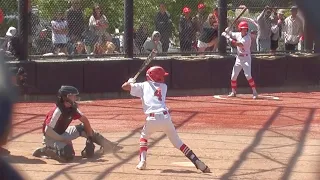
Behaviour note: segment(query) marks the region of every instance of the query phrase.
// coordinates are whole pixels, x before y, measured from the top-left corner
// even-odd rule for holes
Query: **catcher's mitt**
[[[82,150],[81,154],[83,158],[89,158],[93,157],[95,148],[95,145],[93,144],[92,137],[88,137],[86,141],[86,145],[84,149]]]

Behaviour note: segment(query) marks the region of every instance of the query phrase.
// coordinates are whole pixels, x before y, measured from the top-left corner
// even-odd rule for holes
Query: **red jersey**
[[[82,117],[82,114],[79,109],[76,109],[76,111],[72,112],[71,108],[69,114],[68,112],[63,114],[58,106],[55,106],[53,109],[48,112],[44,121],[43,126],[43,134],[45,131],[45,127],[48,126],[52,128],[57,133],[61,135],[62,134],[63,134],[68,127],[72,121],[78,119]]]

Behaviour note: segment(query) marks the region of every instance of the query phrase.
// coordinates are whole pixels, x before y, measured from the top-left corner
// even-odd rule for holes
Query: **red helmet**
[[[201,3],[199,4],[198,5],[198,9],[204,9],[205,7],[206,6],[202,3]]]
[[[147,80],[150,80],[156,82],[160,82],[160,83],[164,82],[164,77],[168,75],[168,74],[162,67],[158,66],[152,66],[154,67],[150,67],[147,71],[146,74]]]
[[[241,31],[241,29],[249,29],[248,23],[245,21],[241,21],[238,26],[239,31]]]
[[[186,5],[183,9],[183,13],[186,14],[187,14],[191,12],[191,9],[188,7]]]

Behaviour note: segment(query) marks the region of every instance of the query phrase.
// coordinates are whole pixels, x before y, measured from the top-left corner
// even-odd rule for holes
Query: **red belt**
[[[150,113],[149,115],[150,117],[154,117],[155,115],[155,113]],[[165,115],[169,113],[166,111],[161,112]]]
[[[243,57],[248,56],[248,54],[240,54],[237,56]]]

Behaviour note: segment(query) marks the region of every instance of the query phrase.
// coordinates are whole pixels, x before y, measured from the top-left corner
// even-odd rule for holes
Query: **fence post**
[[[124,47],[125,57],[128,58],[133,58],[133,1],[135,0],[125,0],[124,6],[124,19],[125,23],[124,28]]]
[[[29,49],[28,44],[28,40],[29,32],[28,34],[29,28],[29,11],[31,11],[30,7],[29,9],[30,4],[28,3],[31,3],[30,0],[19,0],[19,6],[18,4],[19,14],[18,30],[19,44],[19,61],[29,60],[28,59],[28,49]]]
[[[226,30],[225,29],[227,26],[227,0],[220,0],[218,1],[219,19],[219,25],[218,34],[219,32],[218,39],[219,37],[218,46],[218,50],[220,54],[222,54],[226,53],[226,45],[227,47],[226,39],[224,38],[222,38],[221,33]]]

